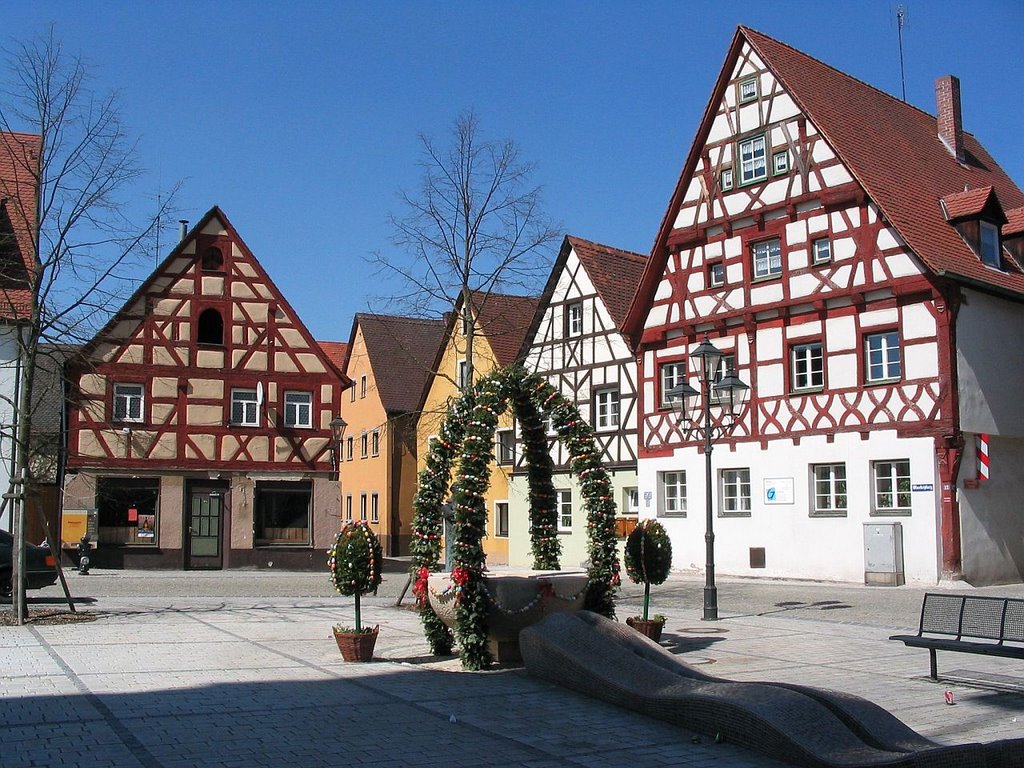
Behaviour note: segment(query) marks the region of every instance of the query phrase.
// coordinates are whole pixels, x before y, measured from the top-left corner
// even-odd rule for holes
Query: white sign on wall
[[[643,493],[645,503],[645,507],[649,508],[651,506],[651,502],[654,494],[650,491],[644,491],[644,495]]]
[[[764,503],[767,505],[778,505],[782,504],[789,505],[794,503],[794,482],[793,478],[766,478],[764,481]]]

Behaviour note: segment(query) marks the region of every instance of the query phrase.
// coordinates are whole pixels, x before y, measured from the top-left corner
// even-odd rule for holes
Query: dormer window
[[[980,221],[980,230],[979,234],[980,246],[980,257],[982,262],[987,265],[992,267],[999,268],[1002,266],[999,228],[990,222],[984,221]]]

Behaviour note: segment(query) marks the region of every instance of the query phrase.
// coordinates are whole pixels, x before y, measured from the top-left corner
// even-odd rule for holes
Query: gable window
[[[371,434],[371,456],[379,456],[380,446],[380,433],[379,429],[374,429]]]
[[[141,422],[143,418],[143,410],[144,390],[142,384],[115,384],[113,398],[113,420],[123,422]]]
[[[223,345],[224,326],[222,317],[219,311],[214,308],[207,308],[201,312],[198,318],[197,341],[200,344]]]
[[[785,150],[779,152],[773,153],[772,162],[773,175],[782,175],[788,173],[789,169],[788,154]]]
[[[741,104],[755,100],[758,94],[757,81],[757,77],[753,77],[744,80],[739,83],[739,100]]]
[[[765,135],[760,135],[739,142],[738,152],[741,184],[748,184],[767,179],[767,153]]]
[[[824,386],[823,371],[823,351],[821,342],[812,342],[793,346],[791,353],[792,371],[792,388],[797,391],[812,389],[819,389]]]
[[[510,465],[514,463],[515,459],[515,446],[514,431],[511,429],[501,429],[497,431],[497,451],[498,455],[497,460],[499,465]]]
[[[845,463],[811,465],[812,499],[811,516],[845,516],[847,512],[847,483]]]
[[[911,514],[911,504],[910,461],[902,460],[872,461],[873,503],[873,514]]]
[[[310,544],[310,517],[312,490],[312,483],[308,481],[285,482],[256,482],[254,505],[255,545],[282,544]]]
[[[258,406],[256,389],[232,389],[231,394],[231,424],[237,426],[258,426]]]
[[[619,423],[619,393],[617,389],[604,389],[595,391],[594,416],[595,429],[608,429],[617,427]]]
[[[999,228],[988,222],[984,221],[980,221],[980,251],[981,261],[986,265],[997,268],[1001,268],[1002,263],[1000,249],[1000,235]]]
[[[362,399],[366,397],[367,391],[367,377],[365,374],[360,377],[360,398]]]
[[[560,532],[571,532],[572,526],[572,498],[570,490],[557,490],[557,518],[558,524],[556,529]]]
[[[709,286],[714,287],[718,287],[724,285],[725,281],[725,271],[723,262],[719,261],[710,263],[707,268]]]
[[[509,534],[509,506],[508,502],[500,501],[495,503],[494,529],[496,537],[507,538]]]
[[[867,335],[865,340],[866,362],[866,380],[870,383],[897,380],[901,377],[901,355],[898,332],[893,331]]]
[[[312,427],[311,411],[312,401],[312,394],[307,392],[285,392],[284,414],[285,425],[289,427],[299,427],[308,428]]]
[[[565,336],[578,336],[583,334],[583,302],[575,302],[570,304],[565,305],[565,319],[564,328]]]
[[[733,189],[733,171],[731,168],[722,170],[721,175],[721,187],[723,191],[727,191]]]
[[[830,262],[832,258],[831,241],[828,237],[813,239],[812,246],[812,260],[814,264],[822,264]]]
[[[215,246],[210,246],[203,254],[201,264],[201,268],[203,272],[223,272],[224,259],[221,250]]]
[[[672,404],[671,399],[664,394],[669,390],[685,382],[686,380],[686,366],[684,361],[677,362],[668,362],[661,364],[659,368],[660,374],[660,408],[670,408]]]
[[[782,271],[781,244],[779,238],[773,239],[752,244],[752,252],[754,271],[754,278],[766,278],[780,275]]]
[[[471,328],[471,316],[468,310],[465,307],[461,318],[461,331],[463,336],[469,336]]]
[[[349,435],[346,439],[346,445],[347,460],[352,462],[354,455],[354,437]]]
[[[658,472],[659,497],[658,516],[686,516],[686,474],[684,470],[676,472]]]
[[[356,398],[356,387],[354,383],[349,387],[350,395],[350,402],[355,402]]]
[[[720,471],[720,478],[721,516],[750,516],[751,508],[751,495],[750,472],[748,468],[740,469],[724,469]]]
[[[468,364],[466,360],[459,360],[457,366],[457,385],[460,390],[465,389],[468,383]]]

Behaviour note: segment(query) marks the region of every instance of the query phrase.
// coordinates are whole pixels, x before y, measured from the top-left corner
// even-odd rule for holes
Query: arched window
[[[223,255],[219,248],[211,246],[204,252],[201,265],[203,272],[219,272],[223,271],[223,266],[224,262]]]
[[[198,328],[197,341],[201,344],[223,345],[223,340],[224,328],[222,316],[218,310],[213,308],[207,308],[200,313],[198,320]]]

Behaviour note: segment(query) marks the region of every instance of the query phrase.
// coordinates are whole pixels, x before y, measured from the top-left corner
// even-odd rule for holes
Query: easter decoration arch
[[[531,551],[535,570],[559,570],[560,543],[557,531],[557,504],[552,478],[553,468],[544,421],[547,417],[570,457],[568,467],[579,479],[587,521],[589,563],[583,607],[614,619],[614,594],[619,584],[614,505],[610,480],[594,441],[592,429],[576,408],[546,380],[516,365],[489,373],[453,402],[429,451],[414,502],[412,553],[412,578],[425,634],[434,655],[450,654],[457,635],[462,663],[466,669],[485,669],[493,660],[487,646],[488,613],[494,601],[484,585],[485,555],[482,542],[487,520],[486,495],[498,417],[511,407],[519,424],[528,469]],[[456,618],[454,632],[442,622],[428,602],[428,575],[442,570],[443,507],[450,491],[454,510],[452,583]],[[449,489],[449,482],[457,461],[457,473]]]

